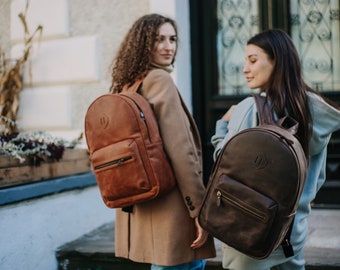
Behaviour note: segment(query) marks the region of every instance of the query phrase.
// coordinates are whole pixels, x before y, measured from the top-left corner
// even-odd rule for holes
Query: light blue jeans
[[[183,264],[172,266],[167,266],[151,265],[151,270],[204,270],[206,262],[206,260],[199,260],[195,261]]]

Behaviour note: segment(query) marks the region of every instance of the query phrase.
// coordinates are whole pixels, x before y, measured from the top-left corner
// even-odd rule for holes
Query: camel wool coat
[[[216,255],[213,239],[210,235],[204,246],[198,249],[192,249],[190,246],[196,237],[196,230],[194,218],[198,216],[205,190],[202,177],[202,166],[201,143],[197,127],[191,115],[182,100],[177,88],[168,72],[162,69],[152,69],[143,81],[142,94],[150,103],[154,111],[159,124],[160,133],[177,181],[177,185],[169,194],[142,204],[134,205],[131,213],[125,212],[120,209],[116,209],[115,237],[115,255],[133,260],[133,261],[166,266],[172,266],[196,260],[215,257]]]

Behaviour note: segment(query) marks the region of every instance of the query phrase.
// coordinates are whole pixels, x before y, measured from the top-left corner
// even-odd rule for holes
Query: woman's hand
[[[236,107],[236,105],[232,105],[227,112],[223,115],[221,119],[225,121],[229,122],[232,114],[234,110]]]
[[[196,217],[195,220],[195,224],[197,232],[196,231],[197,237],[191,245],[191,248],[195,249],[199,248],[204,245],[208,238],[208,233],[200,226],[198,221],[198,217]]]

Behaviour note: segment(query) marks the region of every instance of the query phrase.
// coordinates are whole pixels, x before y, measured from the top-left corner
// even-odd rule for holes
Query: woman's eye
[[[165,39],[163,37],[156,37],[155,42],[161,42]]]
[[[155,41],[156,42],[161,43],[167,40],[167,38],[169,42],[173,43],[177,42],[177,37],[172,37],[166,38],[168,37],[159,36],[161,37],[157,37]]]
[[[177,37],[171,37],[170,40],[172,42],[177,42]]]

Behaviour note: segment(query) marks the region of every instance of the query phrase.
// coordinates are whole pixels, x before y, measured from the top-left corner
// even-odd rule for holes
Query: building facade
[[[43,28],[41,39],[34,42],[30,64],[24,70],[24,88],[20,96],[19,119],[18,123],[23,130],[43,130],[70,140],[76,138],[83,130],[84,118],[87,108],[96,97],[107,92],[110,85],[110,64],[126,31],[137,18],[147,13],[157,12],[176,19],[179,29],[179,49],[173,76],[185,101],[195,117],[201,133],[204,150],[205,181],[207,181],[212,162],[212,148],[210,141],[216,120],[231,106],[249,94],[242,72],[244,43],[252,35],[266,28],[282,28],[293,37],[302,59],[306,78],[311,85],[340,105],[340,41],[339,0],[307,0],[303,1],[287,0],[87,0],[30,0],[26,18],[31,33],[40,24]],[[43,184],[34,184],[11,188],[0,188],[0,228],[2,233],[0,245],[0,265],[3,270],[33,269],[38,270],[57,269],[54,251],[57,247],[78,237],[105,223],[114,221],[114,212],[102,203],[92,174],[86,174],[69,178],[47,181]],[[0,0],[0,47],[13,59],[21,56],[23,45],[23,27],[17,15],[25,10],[26,0]],[[335,133],[330,144],[326,185],[317,203],[320,207],[338,207],[340,195],[340,135]],[[68,185],[74,183],[87,183]]]

